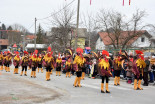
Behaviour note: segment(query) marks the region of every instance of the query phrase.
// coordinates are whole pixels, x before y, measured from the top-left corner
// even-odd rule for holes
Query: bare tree
[[[75,17],[74,13],[75,13],[73,9],[66,7],[64,9],[52,16],[51,20],[50,21],[53,27],[51,31],[52,33],[52,41],[51,45],[52,43],[56,49],[56,46],[54,45],[57,45],[57,48],[63,50],[66,48],[68,43],[71,43],[68,41],[70,41],[69,37],[70,39],[69,33],[71,33],[71,30],[75,24],[73,23],[75,22],[74,19],[75,21],[74,15]],[[55,44],[56,43],[58,44]]]
[[[81,19],[82,21],[82,25],[86,28],[87,28],[88,33],[86,37],[86,41],[88,41],[88,46],[92,48],[94,48],[95,44],[93,43],[96,42],[97,38],[96,40],[96,36],[98,38],[97,34],[95,33],[96,29],[97,25],[96,27],[97,24],[95,23],[97,23],[95,19],[94,20],[94,16],[90,13],[90,15],[88,12],[86,16],[84,13]]]
[[[20,44],[23,40],[22,34],[23,35],[29,33],[27,29],[23,26],[19,24],[14,24],[10,27],[12,27],[12,31],[9,31],[8,34],[9,43],[12,45],[15,43]]]
[[[113,11],[106,11],[102,9],[97,15],[98,28],[100,28],[104,30],[107,34],[107,35],[110,39],[110,41],[114,49],[123,49],[127,47],[128,43],[131,40],[136,37],[142,34],[142,30],[151,25],[148,24],[143,24],[143,19],[146,15],[146,13],[145,11],[141,11],[137,10],[135,14],[133,14],[132,18],[128,20],[125,15],[122,15],[121,13]],[[125,31],[127,35],[124,35],[124,33]]]
[[[17,31],[25,33],[26,32],[28,32],[28,30],[23,26],[19,24],[13,24],[12,27],[12,29]]]

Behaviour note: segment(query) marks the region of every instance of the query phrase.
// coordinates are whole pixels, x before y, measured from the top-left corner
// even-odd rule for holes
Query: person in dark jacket
[[[150,61],[150,67],[152,75],[152,83],[154,83],[155,73],[155,55],[153,56],[152,57]],[[151,78],[150,79],[151,81]]]
[[[146,67],[144,69],[143,76],[144,84],[142,85],[147,86],[148,86],[148,72],[150,64],[149,57],[147,56],[143,57],[145,58]]]

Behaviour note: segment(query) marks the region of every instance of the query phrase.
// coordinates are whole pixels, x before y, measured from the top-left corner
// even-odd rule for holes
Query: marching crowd
[[[83,53],[83,49],[81,48],[77,48],[76,50],[76,54],[73,54],[73,50],[69,48],[65,50],[64,54],[56,53],[58,54],[53,54],[51,47],[48,47],[47,51],[44,51],[40,53],[36,49],[33,53],[29,53],[26,51],[24,51],[22,56],[19,55],[21,54],[17,51],[13,53],[9,52],[9,51],[1,53],[0,54],[0,70],[5,70],[6,72],[10,72],[10,66],[13,62],[14,68],[13,74],[18,74],[19,72],[19,68],[21,65],[22,69],[20,73],[20,76],[24,75],[27,76],[27,71],[31,69],[31,78],[36,78],[36,72],[40,73],[40,70],[43,74],[43,69],[45,68],[46,69],[46,73],[45,77],[46,81],[50,81],[52,72],[55,68],[56,72],[56,76],[61,76],[61,72],[66,73],[66,78],[71,78],[71,74],[72,75],[76,74],[75,80],[73,84],[74,87],[81,87],[81,80],[84,80],[86,74],[90,75],[88,76],[94,78],[95,78],[100,75],[101,81],[101,93],[110,93],[108,86],[109,81],[109,77],[114,77],[114,86],[120,86],[120,77],[121,73],[126,80],[127,78],[127,83],[132,83],[133,81],[134,86],[134,90],[143,90],[142,86],[141,88],[141,84],[142,80],[144,80],[144,84],[142,85],[148,86],[149,82],[154,82],[155,72],[155,55],[150,56],[152,57],[144,56],[143,52],[139,50],[135,50],[136,55],[129,54],[125,51],[121,51],[116,55],[114,56],[110,54],[105,50],[102,51],[97,53],[93,52],[88,52],[88,54]],[[105,89],[104,91],[104,87],[105,85]]]

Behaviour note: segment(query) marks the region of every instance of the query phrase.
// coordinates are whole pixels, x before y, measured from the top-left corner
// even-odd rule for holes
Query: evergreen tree
[[[2,24],[2,30],[6,30],[6,28],[5,24]]]
[[[1,34],[1,38],[4,39],[8,38],[7,33],[6,31],[2,31]],[[6,28],[5,24],[2,24],[1,30],[6,30]]]
[[[38,44],[42,44],[43,43],[42,30],[40,25],[39,24],[38,30],[36,35],[37,35],[36,43]]]
[[[13,30],[11,26],[10,26],[6,29],[9,30]]]

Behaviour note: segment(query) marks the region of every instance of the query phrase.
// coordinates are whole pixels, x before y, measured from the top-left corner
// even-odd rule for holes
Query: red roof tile
[[[111,44],[115,42],[116,45],[117,41],[115,40],[118,40],[118,39],[115,38],[117,37],[112,34],[114,33],[109,33],[109,34],[106,32],[99,32],[99,35],[105,45],[113,45]],[[128,32],[130,31],[122,31],[119,37],[119,45],[122,45],[124,41],[125,40],[130,37],[129,36],[130,34],[131,36],[135,33],[132,31]],[[139,34],[137,36],[133,38],[129,41],[128,41],[127,45],[130,45],[134,42],[142,35],[146,32],[148,31],[143,30],[141,31],[136,31],[136,34]]]
[[[0,45],[9,45],[9,43],[8,39],[0,39]]]
[[[33,35],[28,35],[27,34],[26,39],[30,39],[31,40],[35,39],[35,36],[37,39],[37,36]]]

